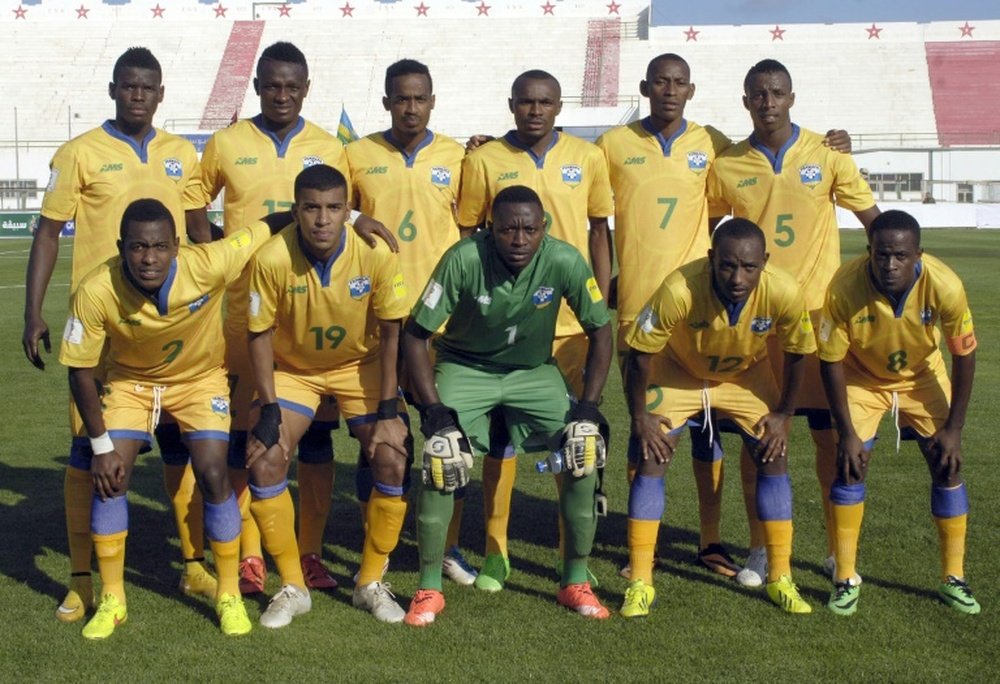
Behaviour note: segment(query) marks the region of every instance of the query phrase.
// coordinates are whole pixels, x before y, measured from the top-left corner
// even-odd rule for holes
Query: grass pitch
[[[555,605],[555,491],[550,477],[534,474],[532,457],[522,457],[514,500],[510,550],[514,572],[505,591],[494,596],[446,583],[447,609],[436,624],[425,630],[381,624],[350,606],[350,577],[358,565],[361,536],[353,482],[356,445],[342,429],[336,436],[337,480],[324,553],[342,587],[330,593],[313,592],[313,611],[278,632],[256,627],[249,636],[230,640],[219,634],[211,604],[179,595],[179,553],[156,454],[143,457],[134,474],[126,573],[131,616],[107,643],[87,643],[80,635],[81,625],[58,624],[53,615],[68,576],[61,490],[68,442],[65,371],[51,354],[45,373],[28,365],[20,349],[27,240],[0,241],[0,315],[5,333],[0,358],[4,381],[0,405],[0,591],[3,600],[1,681],[279,681],[303,678],[343,681],[512,680],[704,681],[997,681],[996,655],[1000,650],[1000,596],[997,586],[1000,539],[1000,462],[993,448],[1000,421],[995,402],[1000,390],[1000,310],[996,302],[1000,233],[950,230],[925,232],[924,247],[953,267],[966,282],[980,341],[975,393],[963,436],[971,504],[966,570],[984,612],[972,618],[953,613],[935,598],[939,564],[936,533],[929,510],[929,476],[913,443],[895,454],[893,427],[885,421],[871,472],[859,562],[864,581],[858,615],[840,619],[822,608],[831,587],[822,570],[825,546],[811,444],[804,423],[795,426],[792,455],[796,531],[793,564],[796,581],[816,612],[809,616],[787,616],[768,602],[763,591],[744,589],[697,566],[697,519],[695,489],[683,446],[669,473],[666,524],[661,534],[656,605],[647,619],[588,622]],[[612,512],[599,525],[591,569],[603,581],[597,593],[613,611],[618,608],[627,582],[615,574],[626,559],[626,491],[623,446],[628,420],[617,371],[612,370],[603,406],[616,431],[606,482]],[[723,535],[738,561],[745,559],[747,536],[736,461],[731,459],[723,516]],[[417,585],[417,554],[411,513],[387,577],[405,607]],[[65,242],[47,299],[45,313],[56,345],[65,320],[70,244]],[[462,543],[474,565],[480,563],[484,536],[478,482],[467,501]],[[863,250],[862,234],[844,233],[845,256]],[[248,608],[255,623],[267,600],[249,599]],[[737,440],[727,435],[726,449],[735,456]],[[273,571],[267,591],[278,589]]]

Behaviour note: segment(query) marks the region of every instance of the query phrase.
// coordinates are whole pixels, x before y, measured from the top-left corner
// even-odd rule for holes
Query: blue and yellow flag
[[[345,145],[355,140],[358,140],[360,136],[356,132],[346,111],[343,105],[337,130],[337,136]]]

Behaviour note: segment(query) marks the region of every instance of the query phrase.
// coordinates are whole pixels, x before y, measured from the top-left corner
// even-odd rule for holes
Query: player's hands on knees
[[[275,401],[261,406],[258,421],[251,430],[247,438],[245,467],[250,468],[259,458],[266,457],[269,462],[288,461],[289,453],[288,444],[282,424],[280,407]]]
[[[933,459],[932,466],[936,477],[942,482],[954,480],[959,475],[962,463],[961,446],[961,433],[960,429],[942,428],[932,435],[925,445],[926,453],[930,454]]]
[[[850,154],[852,150],[852,141],[850,135],[846,130],[838,129],[832,129],[827,132],[823,142],[824,145],[838,152]]]
[[[381,445],[385,445],[405,458],[407,454],[406,442],[410,432],[399,416],[391,418],[377,420],[374,427],[367,451],[368,460],[374,458],[377,448]]]
[[[791,426],[791,418],[787,414],[776,412],[769,412],[758,420],[754,427],[755,435],[759,436],[756,456],[758,463],[770,463],[780,458],[786,457],[788,440]]]
[[[43,345],[46,353],[51,355],[51,346],[49,329],[46,323],[42,318],[26,320],[22,337],[22,345],[27,358],[37,369],[45,370],[45,363],[41,356],[39,349],[39,341]]]
[[[673,428],[672,423],[665,417],[647,412],[642,412],[632,419],[632,433],[639,440],[643,460],[654,458],[657,463],[665,464],[670,462],[676,446],[669,440],[667,432]]]
[[[842,435],[838,441],[837,458],[837,473],[843,483],[855,483],[864,481],[867,469],[868,461],[863,442],[856,433]]]
[[[115,450],[113,451],[94,455],[91,462],[91,474],[96,492],[102,501],[120,495],[126,471],[124,458]]]

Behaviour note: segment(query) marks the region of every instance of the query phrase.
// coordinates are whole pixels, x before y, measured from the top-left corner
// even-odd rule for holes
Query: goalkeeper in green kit
[[[421,627],[430,624],[445,607],[441,577],[446,535],[454,504],[453,491],[468,482],[474,452],[486,453],[489,443],[489,413],[498,406],[503,412],[516,450],[562,449],[566,472],[562,479],[560,505],[566,529],[563,576],[557,602],[586,617],[602,619],[610,615],[591,590],[586,569],[596,527],[595,497],[597,468],[605,463],[605,443],[600,431],[607,423],[597,407],[612,355],[610,316],[590,267],[574,247],[546,235],[543,205],[534,190],[512,185],[498,193],[492,204],[492,220],[487,229],[453,246],[443,255],[404,329],[403,348],[416,396],[421,405],[421,429],[426,439],[423,451],[423,487],[419,497],[417,526],[421,576],[404,622]],[[551,357],[557,312],[564,298],[589,336],[583,397],[571,407],[564,379]],[[427,340],[446,322],[444,332],[435,339],[436,361],[432,366]]]

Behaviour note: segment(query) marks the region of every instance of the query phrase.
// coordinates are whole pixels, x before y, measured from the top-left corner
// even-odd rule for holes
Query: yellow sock
[[[72,573],[90,573],[93,544],[90,528],[91,506],[93,495],[93,482],[90,472],[70,466],[66,468],[64,480],[64,497],[69,553]]]
[[[406,503],[401,495],[389,495],[373,489],[369,504],[368,516],[369,524],[365,538],[357,586],[364,586],[381,579],[383,567],[388,554],[396,547],[406,512]]]
[[[448,527],[445,549],[449,549],[453,547],[459,546],[459,540],[465,497],[454,499],[454,509],[452,517]]]
[[[500,459],[489,457],[484,458],[483,475],[484,514],[486,519],[486,555],[499,554],[508,557],[507,538],[512,492],[516,474],[517,456]]]
[[[203,502],[191,465],[172,465],[164,463],[163,468],[165,489],[173,508],[182,555],[185,560],[199,559],[204,558],[204,535]]]
[[[837,543],[835,556],[836,562],[836,581],[842,581],[852,577],[856,574],[856,562],[858,542],[864,511],[864,502],[846,505],[831,505],[835,536]]]
[[[334,484],[334,465],[332,461],[324,463],[305,463],[299,460],[298,467],[299,504],[298,533],[299,550],[302,555],[313,554],[321,555],[324,532],[331,505],[331,500]]]
[[[249,474],[246,469],[230,469],[229,474],[233,489],[236,494],[241,516],[240,559],[251,557],[263,558],[263,554],[259,530],[250,510],[251,494],[247,485]]]
[[[811,434],[816,448],[816,461],[815,466],[820,489],[820,498],[822,503],[827,543],[827,555],[832,555],[838,547],[837,540],[837,524],[834,518],[833,505],[829,499],[829,493],[837,474],[837,445],[836,434],[833,429],[827,430],[812,430]]]
[[[253,500],[250,507],[262,536],[264,546],[273,559],[278,569],[283,584],[292,584],[301,588],[306,587],[301,567],[299,552],[295,534],[294,508],[290,494],[286,488],[278,495],[270,498]]]
[[[761,521],[767,554],[768,566],[768,582],[776,581],[783,575],[791,576],[790,558],[791,554],[793,529],[791,520],[775,520],[771,521]]]
[[[656,520],[644,520],[629,518],[627,522],[627,533],[632,580],[641,580],[648,585],[652,584],[652,573],[660,521]]]
[[[964,514],[946,518],[934,517],[939,536],[942,572],[942,579],[952,576],[959,578],[964,578],[964,561],[967,520],[968,514]]]
[[[756,465],[745,444],[741,449],[740,462],[740,472],[743,495],[750,535],[750,548],[756,548],[765,545],[763,528],[757,514],[756,497],[756,490],[757,472]]]
[[[698,493],[700,524],[700,548],[704,549],[711,544],[721,543],[721,507],[723,484],[723,459],[708,462],[692,459],[692,465]]]
[[[237,537],[232,540],[224,542],[216,541],[210,541],[216,570],[218,577],[218,587],[216,600],[225,594],[240,596],[239,581],[240,539]]]
[[[124,574],[125,540],[127,536],[127,530],[107,535],[92,534],[92,538],[97,558],[102,584],[101,595],[112,593],[120,602],[125,603]]]

